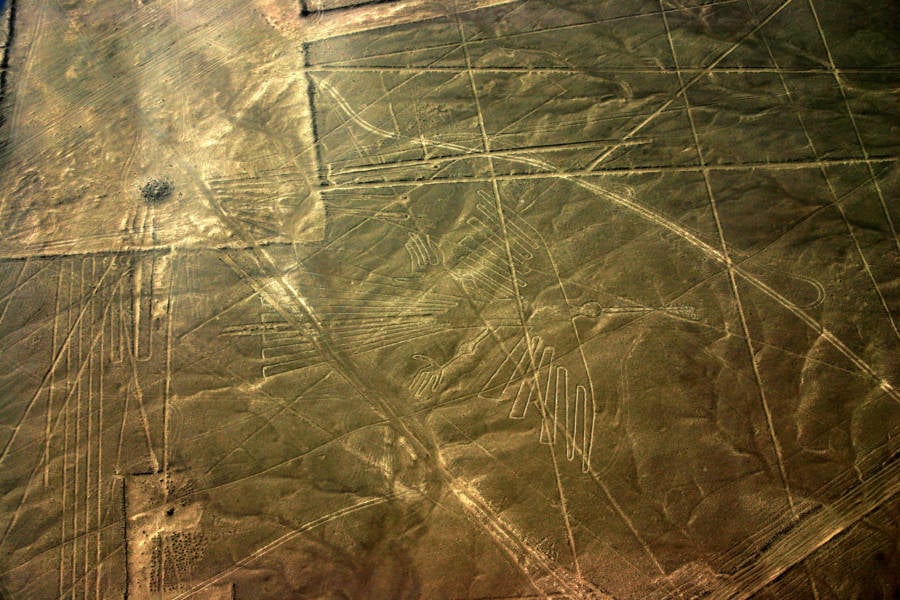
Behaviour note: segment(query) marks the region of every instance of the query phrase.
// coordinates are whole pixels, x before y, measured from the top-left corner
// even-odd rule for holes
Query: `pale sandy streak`
[[[826,508],[804,519],[782,538],[777,540],[748,568],[734,577],[730,582],[706,596],[710,600],[747,600],[801,561],[848,529],[871,512],[886,504],[900,491],[900,461],[896,457],[877,474],[863,481]]]
[[[363,32],[375,29],[423,21],[450,16],[450,10],[440,3],[429,0],[401,0],[387,4],[377,4],[329,11],[282,23],[290,27],[306,41],[312,41]],[[464,13],[511,3],[518,0],[459,0],[454,6],[454,13]]]
[[[49,368],[44,375],[38,389],[13,427],[13,431],[0,454],[0,464],[2,464],[12,448],[13,444],[21,429],[23,423],[27,418],[39,397],[43,392],[53,372],[59,365],[62,360],[65,351],[69,346],[77,328],[81,323],[86,313],[91,300],[97,294],[104,284],[107,276],[115,263],[114,258],[108,267],[83,303],[82,307],[74,323],[63,340],[60,348],[53,360]]]

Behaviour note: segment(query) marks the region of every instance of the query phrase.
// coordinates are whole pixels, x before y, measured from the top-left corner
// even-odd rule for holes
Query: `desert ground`
[[[892,600],[900,595],[900,238],[900,102],[900,11],[892,0],[48,0],[1,2],[0,151],[0,599],[275,600],[303,599]]]

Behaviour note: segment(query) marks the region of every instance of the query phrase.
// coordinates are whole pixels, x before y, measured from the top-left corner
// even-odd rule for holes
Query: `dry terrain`
[[[309,599],[891,600],[900,594],[900,238],[900,135],[900,16],[892,0],[44,0],[3,4],[0,152],[0,599],[230,600]]]

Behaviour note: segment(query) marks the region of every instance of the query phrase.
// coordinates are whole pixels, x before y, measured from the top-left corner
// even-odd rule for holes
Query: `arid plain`
[[[900,241],[897,236],[900,61],[898,10],[891,0],[403,0],[360,3],[349,0],[7,0],[4,4],[0,169],[0,599],[515,599],[894,599],[900,588],[900,440]]]

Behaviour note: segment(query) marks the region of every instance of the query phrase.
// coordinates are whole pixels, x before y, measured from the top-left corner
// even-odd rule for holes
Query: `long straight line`
[[[143,392],[140,382],[137,366],[137,357],[132,353],[128,353],[128,357],[130,368],[130,374],[131,384],[138,407],[138,413],[144,435],[144,440],[147,447],[148,457],[151,462],[153,472],[159,472],[160,463],[153,445],[150,431],[149,422],[143,400]],[[123,431],[124,429],[124,420],[128,414],[123,414]]]
[[[49,484],[50,460],[50,453],[52,438],[51,424],[52,418],[53,400],[53,396],[55,389],[55,373],[56,369],[52,369],[48,385],[48,393],[47,410],[45,426],[44,469],[44,484],[46,488]],[[58,335],[61,300],[62,277],[64,266],[60,264],[58,272],[55,303],[51,349],[51,358],[56,356],[58,343]]]
[[[552,33],[559,33],[575,29],[608,24],[649,16],[655,13],[648,10],[648,12],[638,12],[610,17],[546,27],[522,31],[515,31],[494,36],[489,38],[473,39],[469,43],[473,46],[535,35],[546,35]],[[385,58],[408,53],[408,49],[389,51],[361,57],[318,63],[316,67],[345,64],[363,60],[371,60],[377,58]],[[736,3],[740,0],[717,0],[697,4],[691,8],[699,9],[715,7]],[[458,46],[457,42],[445,42],[419,47],[415,51],[433,51]],[[679,8],[672,8],[668,11],[679,11]],[[382,23],[382,27],[390,25]],[[344,33],[348,33],[345,29]]]
[[[69,325],[67,333],[50,366],[44,375],[35,393],[18,419],[11,435],[5,444],[0,456],[0,466],[8,456],[15,440],[20,432],[23,424],[31,412],[37,400],[42,394],[45,387],[48,383],[52,373],[66,356],[67,365],[70,358],[72,340],[84,318],[88,306],[84,303],[73,324]],[[92,295],[96,294],[102,287],[112,267],[116,262],[114,258],[91,292]],[[74,265],[72,274],[74,278]]]
[[[10,290],[0,297],[0,302],[6,302],[8,307],[9,300],[18,292],[20,287],[28,283],[39,276],[54,263],[48,260],[45,264],[23,279],[17,278],[15,286]],[[30,255],[12,258],[27,261],[30,259],[36,259],[47,258],[33,254]],[[0,317],[0,323],[2,323],[2,317]]]
[[[876,292],[881,299],[884,307],[887,309],[884,299],[871,271],[864,255],[842,207],[838,200],[836,192],[824,166],[821,166],[819,170],[825,181],[830,193],[833,206],[838,210],[863,263],[875,287]],[[782,71],[772,51],[770,43],[764,33],[760,31],[760,37],[765,47],[771,63],[776,72],[789,103],[793,104],[793,98]],[[815,579],[812,574],[809,561],[803,560],[802,567],[814,599],[819,600],[820,594]],[[797,118],[813,156],[818,160],[819,156],[802,114],[798,109]],[[897,329],[888,309],[888,315],[896,335]],[[753,14],[753,8],[750,0],[746,0],[748,10]],[[792,516],[796,519],[798,514],[792,511]]]
[[[544,153],[563,152],[569,150],[606,147],[618,143],[618,140],[602,139],[577,142],[569,142],[557,144],[548,144],[487,151],[468,150],[457,154],[400,160],[384,163],[371,163],[351,166],[340,169],[332,169],[329,174],[332,177],[353,175],[358,173],[375,172],[406,167],[414,167],[438,164],[466,159],[513,156],[531,153]],[[651,140],[633,140],[630,145],[649,144]],[[332,162],[332,166],[336,163]]]
[[[69,415],[72,411],[70,406],[78,389],[74,382],[85,375],[89,362],[81,360],[74,375],[67,365],[65,380],[67,384],[63,396],[63,406],[58,410],[50,431],[57,432],[65,417],[66,429],[65,443],[68,443]],[[19,518],[23,508],[25,506],[34,481],[42,467],[43,456],[39,454],[27,482],[20,487],[24,490],[20,497],[19,504],[15,510],[12,519],[7,526],[5,532],[0,538],[0,548],[2,548]],[[92,353],[103,335],[98,331],[93,337],[86,352]],[[100,319],[105,319],[112,302],[108,302],[104,308]],[[68,445],[62,455],[64,460],[68,460]],[[68,484],[61,489],[68,494]],[[74,276],[74,269],[70,269],[70,275]],[[64,473],[69,472],[67,463]],[[74,298],[70,296],[69,300],[73,302]],[[60,506],[64,506],[65,502],[60,502]],[[79,539],[85,534],[78,534]]]
[[[169,255],[169,278],[167,308],[166,339],[165,376],[163,400],[163,437],[162,466],[164,481],[164,493],[165,501],[168,501],[169,491],[169,439],[170,409],[169,405],[172,389],[173,333],[173,315],[176,254],[174,248]]]
[[[820,164],[819,170],[828,189],[832,205],[838,212],[852,242],[857,254],[890,323],[896,337],[900,337],[897,325],[886,299],[877,281],[856,234],[839,199],[838,194],[824,164]],[[795,100],[766,36],[761,33],[760,37],[767,51],[770,60],[778,77],[788,102],[793,105]],[[820,155],[812,138],[801,110],[797,109],[795,113],[807,143],[816,161],[820,161]],[[748,8],[751,3],[747,0]]]
[[[128,509],[129,509],[128,502],[127,478],[123,475],[117,473],[122,485],[121,499],[122,525],[122,546],[124,550],[124,555],[123,564],[124,568],[123,585],[123,600],[129,600],[130,586],[131,579],[129,550]]]
[[[112,288],[109,294],[109,300],[103,303],[104,310],[100,318],[100,333],[98,359],[98,406],[97,429],[97,458],[95,522],[96,535],[95,542],[95,600],[101,600],[101,584],[102,574],[101,549],[102,541],[101,532],[102,510],[103,475],[103,432],[104,373],[104,367],[106,359],[105,349],[106,343],[106,336],[105,332],[107,320],[107,311],[113,300],[116,290]]]
[[[817,511],[800,521],[785,535],[777,540],[746,569],[730,577],[724,585],[704,597],[710,600],[749,600],[767,585],[776,580],[795,565],[806,559],[852,527],[870,513],[882,507],[900,493],[900,461],[895,453],[878,473],[861,481],[823,510]]]
[[[302,18],[297,20],[294,26],[304,41],[308,42],[363,32],[376,29],[443,18],[447,16],[447,9],[441,4],[426,0],[398,0],[387,4],[364,4],[343,9],[332,9],[309,19]],[[518,0],[457,0],[455,4],[457,13],[469,12],[508,4]]]
[[[80,461],[79,452],[81,445],[81,435],[82,399],[84,387],[83,382],[84,378],[83,367],[86,363],[84,355],[84,318],[78,321],[77,353],[78,371],[76,378],[75,413],[75,445],[73,451],[74,471],[72,483],[73,503],[73,519],[72,524],[73,542],[71,566],[71,584],[72,598],[75,599],[75,587],[78,577],[78,543],[80,538],[79,529],[79,489]],[[85,300],[86,277],[85,272],[86,258],[82,258],[79,279],[80,291],[79,295],[85,311],[91,303]]]
[[[20,290],[24,282],[23,277],[29,266],[29,261],[27,258],[21,265],[12,288],[4,297],[5,302],[2,311],[0,311],[0,325],[4,321],[14,296],[16,292]],[[36,272],[38,273],[43,269],[40,269]]]
[[[748,39],[760,30],[786,8],[790,5],[793,0],[784,0],[781,4],[772,10],[767,16],[709,64],[686,83],[683,82],[683,77],[679,72],[679,79],[680,85],[679,90],[652,113],[625,134],[622,139],[625,141],[631,138],[654,120],[681,96],[685,95],[688,89],[701,80],[726,58],[736,50]],[[612,155],[618,149],[614,147],[601,155],[590,164],[588,169],[594,169]],[[661,6],[662,15],[666,15],[665,9]]]
[[[855,116],[848,98],[846,88],[842,81],[820,20],[813,0],[807,0],[811,12],[813,17],[828,60],[829,66],[840,92],[860,149],[864,158],[868,158],[869,154],[863,139]],[[872,184],[876,192],[887,224],[897,249],[900,250],[900,238],[898,238],[897,230],[887,204],[880,184],[872,167],[868,165],[869,173]]]
[[[142,287],[143,279],[144,259],[140,256],[132,256],[132,295],[131,299],[132,309],[132,352],[135,358],[138,359],[140,348],[140,332],[142,307],[141,303],[143,291]],[[140,229],[142,241],[146,240],[146,225],[147,211],[140,206],[135,216],[136,222],[135,227]]]
[[[575,75],[600,73],[666,75],[675,74],[676,70],[669,67],[650,68],[628,67],[608,67],[597,65],[585,65],[572,67],[544,66],[529,67],[507,66],[495,66],[473,67],[475,73],[502,74],[560,74]],[[307,72],[320,73],[343,72],[359,73],[454,72],[463,73],[466,69],[464,65],[380,66],[357,66],[351,65],[339,66],[311,66],[306,68]],[[872,74],[899,73],[900,69],[848,68],[833,69],[820,67],[818,68],[786,68],[782,71],[787,74],[806,75],[832,74],[836,69],[839,73],[856,74]],[[770,67],[715,67],[711,69],[704,67],[681,67],[682,74],[702,73],[707,74],[777,74],[777,70]]]
[[[58,589],[58,597],[63,598],[65,571],[65,553],[66,509],[68,485],[68,458],[69,436],[69,411],[71,372],[71,345],[66,341],[58,353],[59,358],[64,354],[66,369],[65,386],[66,394],[61,410],[64,422],[63,429],[62,467],[61,474],[62,481],[60,507],[60,545]],[[74,260],[69,259],[69,276],[67,284],[66,323],[66,329],[71,333],[71,312],[73,295],[72,290],[72,282],[74,278]]]
[[[516,304],[523,330],[526,348],[529,358],[535,386],[540,396],[541,393],[531,336],[527,325],[527,321],[511,246],[509,242],[509,235],[498,184],[495,174],[493,159],[490,155],[491,149],[479,96],[471,64],[471,58],[461,21],[457,18],[457,24],[466,64],[466,69],[472,92],[481,135],[484,152],[488,154],[487,160],[491,177],[491,184],[499,223],[505,247]],[[582,574],[573,532],[568,510],[565,492],[562,484],[558,461],[553,443],[549,447],[560,501],[560,510],[562,514],[576,575],[581,580]],[[545,421],[546,419],[546,408],[542,398],[539,403]]]
[[[709,171],[704,168],[702,171],[711,211],[714,220],[729,281],[739,318],[751,365],[758,394],[765,416],[769,438],[772,443],[779,473],[791,511],[796,515],[795,501],[790,486],[784,462],[783,452],[775,429],[773,416],[766,394],[747,320],[736,277],[733,263],[730,255],[711,182]],[[697,153],[701,166],[705,166],[705,161],[700,140],[694,120],[687,92],[682,94]],[[659,0],[660,12],[663,21],[674,63],[678,69],[678,59],[667,16],[663,8],[663,0]],[[684,88],[683,77],[678,73],[679,84]]]
[[[742,172],[758,170],[793,170],[816,169],[826,166],[840,166],[871,165],[882,163],[893,163],[897,161],[897,156],[864,158],[844,158],[813,160],[768,162],[751,162],[738,164],[670,165],[599,169],[592,170],[580,169],[566,171],[558,170],[548,170],[544,172],[515,174],[495,174],[493,178],[499,181],[513,181],[536,180],[559,177],[576,178],[593,177],[605,175],[618,176],[676,173],[729,172]],[[320,191],[349,191],[408,186],[419,186],[467,183],[491,183],[491,176],[472,176],[423,179],[378,181],[338,184],[331,186],[321,186]],[[474,158],[490,157],[489,152],[476,155],[463,154],[453,158],[459,160]],[[511,152],[509,160],[516,161],[516,154],[526,154],[526,152]],[[381,169],[388,170],[394,166],[387,164]],[[633,142],[629,142],[615,144],[619,147]],[[420,159],[420,164],[428,164],[428,161]]]
[[[91,298],[89,302],[90,306],[89,331],[89,338],[92,342],[85,360],[87,364],[87,405],[86,409],[87,425],[85,444],[84,515],[84,526],[85,530],[84,543],[84,559],[82,578],[84,600],[88,599],[89,583],[88,577],[90,558],[90,538],[87,534],[90,530],[90,523],[93,506],[90,501],[90,485],[92,470],[92,461],[93,410],[95,354],[93,350],[96,342],[95,336],[96,324],[96,305],[95,298]],[[96,268],[95,259],[92,255],[90,259],[90,280],[93,281],[96,275]],[[102,336],[102,327],[98,333]]]

